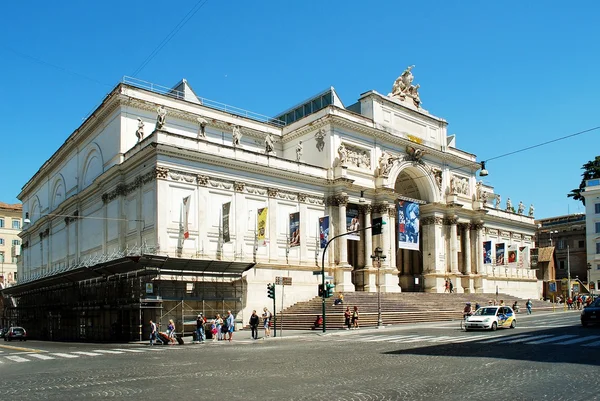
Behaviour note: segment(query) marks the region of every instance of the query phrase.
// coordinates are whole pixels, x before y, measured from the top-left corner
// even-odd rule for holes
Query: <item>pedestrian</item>
[[[448,279],[445,279],[444,290],[445,294],[447,292],[450,292],[449,281]]]
[[[476,302],[475,306],[475,310],[476,312],[479,308],[480,309],[481,306],[480,305],[478,302]]]
[[[453,293],[453,284],[451,280],[449,280],[449,292],[452,293]]]
[[[572,309],[573,307],[573,301],[572,297],[568,297],[566,303],[567,301],[567,305],[568,309]]]
[[[175,344],[175,325],[173,320],[171,319],[170,318],[167,328],[167,332],[169,339],[169,341],[171,344]]]
[[[232,340],[233,333],[235,329],[235,318],[230,310],[228,310],[228,315],[226,319],[228,341],[231,342]]]
[[[217,340],[219,341],[223,340],[223,320],[220,315],[221,314],[217,314],[215,318],[215,323],[217,331]]]
[[[312,330],[316,330],[317,328],[321,327],[323,323],[323,317],[322,319],[321,315],[317,315],[316,319],[315,320],[311,329]]]
[[[528,301],[526,303],[527,314],[531,314],[532,312],[532,303],[531,299],[528,299]]]
[[[345,322],[346,330],[350,330],[351,324],[351,320],[352,314],[349,307],[347,307],[344,313]]]
[[[205,323],[202,312],[197,316],[196,327],[196,339],[197,343],[203,343],[204,339],[204,323]]]
[[[501,298],[499,306],[505,306],[505,304],[503,300]]]
[[[217,318],[213,319],[211,323],[211,327],[212,341],[216,341],[217,340],[218,332],[216,324],[217,320],[215,319]]]
[[[265,337],[270,337],[270,324],[272,316],[272,315],[268,310],[266,307],[264,307],[262,316],[263,320],[263,325],[265,333]]]
[[[150,345],[153,346],[156,339],[157,331],[157,325],[151,320],[149,321],[150,325],[150,331],[151,329],[150,338]]]
[[[358,307],[356,306],[354,306],[352,314],[352,321],[353,329],[359,329],[359,316]]]
[[[251,338],[255,340],[257,339],[258,331],[259,318],[255,310],[254,309],[250,318],[249,323],[251,330]]]

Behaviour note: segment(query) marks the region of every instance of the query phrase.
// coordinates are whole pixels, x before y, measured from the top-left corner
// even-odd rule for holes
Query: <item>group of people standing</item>
[[[270,337],[270,327],[272,320],[273,316],[271,312],[264,306],[262,315],[264,332],[264,337],[266,338]],[[258,328],[260,321],[260,319],[255,309],[253,311],[249,321],[249,325],[251,329],[251,338],[255,340],[258,339]]]

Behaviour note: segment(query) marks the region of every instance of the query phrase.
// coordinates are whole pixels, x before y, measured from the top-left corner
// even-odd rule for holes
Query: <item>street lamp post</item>
[[[552,240],[552,234],[557,234],[558,232],[558,230],[550,230],[549,233],[549,238],[550,246],[552,246],[553,245]]]
[[[348,235],[364,231],[369,229],[376,228],[380,228],[381,226],[386,224],[386,222],[382,220],[382,222],[374,224],[370,226],[340,234],[333,237],[327,242],[322,252],[322,261],[321,272],[323,293],[322,296],[322,306],[323,328],[323,333],[327,332],[326,331],[326,299],[325,276],[325,254],[327,249],[331,242],[338,238]]]
[[[571,298],[571,285],[570,266],[570,247],[571,246],[567,245],[567,265],[568,285],[568,297]]]
[[[377,298],[378,314],[377,327],[379,328],[383,327],[382,317],[381,312],[381,301],[380,280],[380,276],[381,260],[387,258],[383,254],[383,250],[378,246],[374,251],[376,255],[371,255],[372,259],[377,261],[378,266],[377,275],[377,279],[376,283],[377,287]]]
[[[591,272],[591,263],[588,262],[587,265],[587,280],[588,290],[591,294],[590,276]]]

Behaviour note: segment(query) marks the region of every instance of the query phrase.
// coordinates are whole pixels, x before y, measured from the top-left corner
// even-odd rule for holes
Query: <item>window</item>
[[[12,222],[12,228],[15,229],[19,229],[21,228],[21,224],[19,223],[21,223],[19,219],[13,219]]]
[[[4,257],[5,253],[3,252],[4,251],[0,252],[0,263],[4,263]]]
[[[13,275],[15,281],[17,281],[17,272],[14,272]]]
[[[557,247],[560,251],[561,250],[566,248],[566,242],[563,238],[562,240],[558,240],[557,243]]]
[[[0,246],[6,245],[5,244],[4,239],[2,238],[0,238]]]
[[[595,206],[595,212],[596,214],[600,214],[600,203],[596,203]]]
[[[564,260],[560,260],[559,263],[559,269],[564,270],[565,268],[565,262]]]
[[[600,254],[600,243],[596,243],[596,254]]]
[[[578,247],[580,248],[584,248],[585,246],[585,241],[582,240],[578,242]]]
[[[17,246],[20,245],[20,241],[18,240],[13,240],[12,242],[12,246],[13,245]]]
[[[597,270],[600,270],[600,265],[597,265]]]
[[[0,228],[4,228],[4,219],[2,218],[0,218]]]
[[[16,264],[18,263],[18,257],[16,256],[12,256],[11,259],[11,263]]]

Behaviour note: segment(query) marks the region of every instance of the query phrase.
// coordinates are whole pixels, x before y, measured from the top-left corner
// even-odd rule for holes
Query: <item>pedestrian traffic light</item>
[[[323,284],[319,284],[318,287],[318,295],[319,297],[323,297],[324,292],[323,288]]]
[[[268,293],[268,297],[272,299],[275,299],[275,284],[270,284],[270,282],[267,286]]]
[[[326,284],[326,293],[325,297],[328,298],[333,297],[334,295],[334,288],[335,288],[334,284],[328,284],[330,283]]]

